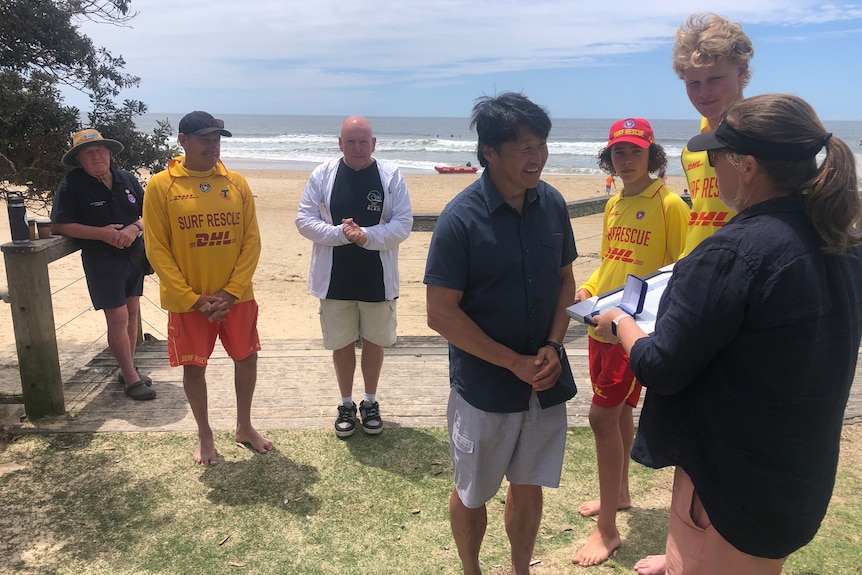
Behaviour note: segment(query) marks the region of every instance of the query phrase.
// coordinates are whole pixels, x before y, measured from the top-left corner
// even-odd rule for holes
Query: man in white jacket
[[[359,406],[362,429],[369,434],[379,434],[383,427],[376,394],[386,346],[391,346],[396,341],[396,301],[399,295],[398,246],[409,236],[412,226],[412,211],[405,181],[395,165],[372,157],[376,143],[369,121],[362,116],[350,116],[343,122],[339,142],[343,157],[326,162],[312,172],[301,199],[295,222],[300,233],[314,242],[308,286],[311,294],[320,299],[320,318],[325,348],[333,350],[333,361],[341,398],[334,430],[338,437],[349,437],[355,431],[357,407],[352,397],[354,374],[356,365],[355,342],[361,337],[361,368],[366,393]]]

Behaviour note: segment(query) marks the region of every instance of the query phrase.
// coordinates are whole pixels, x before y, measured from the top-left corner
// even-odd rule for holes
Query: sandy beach
[[[254,279],[255,294],[260,306],[259,331],[264,347],[269,339],[319,339],[318,302],[307,291],[307,277],[312,243],[299,235],[293,222],[299,200],[310,172],[306,170],[243,170],[255,195],[262,240],[262,254]],[[49,265],[53,309],[63,377],[68,377],[106,347],[104,314],[91,308],[79,255],[75,253]],[[425,292],[422,280],[431,232],[415,232],[402,245],[400,251],[401,295],[398,304],[398,335],[433,335],[425,322]],[[405,174],[414,214],[438,213],[448,201],[476,178],[475,174]],[[574,265],[576,282],[584,281],[598,264],[602,217],[595,215],[572,220],[579,256]],[[10,306],[0,304],[0,392],[21,392]],[[548,175],[544,179],[559,190],[567,201],[604,196],[604,176],[566,176]],[[144,332],[165,340],[166,313],[159,307],[157,276],[147,276],[141,304]],[[668,186],[679,193],[686,187],[684,177],[669,177]],[[10,241],[7,217],[0,217],[0,243]],[[5,262],[0,261],[0,291],[6,291]]]

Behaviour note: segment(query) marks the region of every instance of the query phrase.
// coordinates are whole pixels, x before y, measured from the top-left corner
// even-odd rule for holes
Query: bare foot
[[[257,453],[262,454],[267,453],[273,449],[273,442],[263,437],[253,428],[250,427],[245,429],[237,429],[235,436],[235,441],[240,444]]]
[[[585,517],[590,517],[598,515],[600,511],[600,500],[590,500],[581,504],[578,509],[579,514]],[[630,509],[631,505],[630,500],[620,500],[618,507],[618,511]]]
[[[572,563],[586,567],[600,564],[607,560],[610,556],[621,544],[621,539],[618,531],[615,530],[614,535],[607,539],[596,529],[581,549],[576,554],[573,558]]]
[[[666,555],[651,555],[640,560],[635,564],[634,568],[638,575],[665,575],[666,571]]]
[[[198,447],[194,454],[194,459],[196,464],[206,466],[216,466],[219,462],[218,455],[215,448],[213,437],[211,434],[207,436],[201,436]]]

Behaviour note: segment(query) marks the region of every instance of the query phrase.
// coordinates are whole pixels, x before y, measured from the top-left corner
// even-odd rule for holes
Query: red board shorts
[[[589,367],[590,376],[594,393],[592,403],[601,407],[612,408],[617,406],[624,402],[633,408],[637,406],[641,392],[642,386],[635,378],[631,369],[629,358],[620,344],[611,344],[588,337]]]
[[[248,357],[261,349],[257,328],[258,306],[255,300],[233,304],[224,322],[209,322],[206,316],[196,311],[178,313],[169,311],[168,328],[168,347],[170,366],[190,365],[206,366],[209,358],[213,351],[217,337],[221,339],[223,347],[231,358],[238,361]]]

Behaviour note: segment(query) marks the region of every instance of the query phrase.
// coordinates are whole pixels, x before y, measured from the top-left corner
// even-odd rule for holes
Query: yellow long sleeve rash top
[[[252,280],[260,255],[261,245],[254,198],[245,178],[237,172],[228,170],[220,160],[213,169],[203,172],[189,170],[183,164],[183,157],[171,159],[167,169],[154,175],[148,183],[144,197],[143,213],[147,257],[160,278],[160,298],[163,309],[175,312],[189,312],[201,295],[211,295],[223,289],[237,298],[237,303],[254,299]]]
[[[681,155],[681,163],[686,176],[692,204],[685,249],[682,256],[687,255],[702,241],[723,227],[736,213],[726,205],[720,197],[717,180],[714,168],[708,165],[707,151],[691,152],[686,145]],[[705,117],[701,119],[701,133],[712,130]]]

